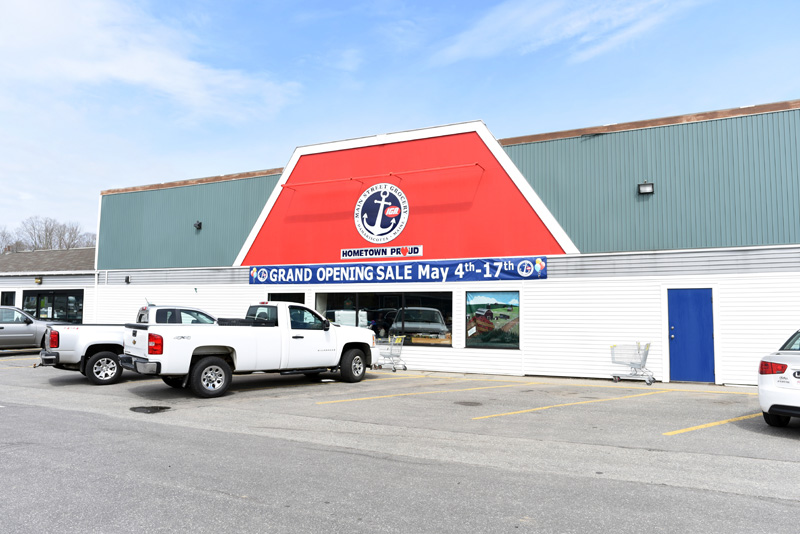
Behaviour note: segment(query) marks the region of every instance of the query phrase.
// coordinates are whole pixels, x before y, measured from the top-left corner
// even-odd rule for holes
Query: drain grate
[[[171,408],[167,406],[143,406],[141,407],[133,407],[129,409],[132,411],[138,413],[144,413],[149,414],[158,413],[166,411]]]

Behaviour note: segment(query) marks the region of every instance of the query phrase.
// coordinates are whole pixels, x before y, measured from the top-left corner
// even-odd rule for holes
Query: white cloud
[[[214,116],[235,120],[260,115],[270,115],[281,109],[298,89],[297,84],[272,81],[265,76],[252,75],[237,70],[216,68],[190,58],[195,36],[182,30],[168,26],[138,8],[137,4],[115,0],[76,0],[65,2],[59,0],[13,1],[3,4],[3,15],[0,19],[0,67],[6,88],[47,87],[54,91],[67,91],[79,87],[111,86],[119,84],[169,98],[172,104],[179,104],[189,115]]]
[[[360,50],[351,48],[338,53],[332,63],[334,68],[348,72],[354,72],[358,70],[363,61],[363,55]]]
[[[476,296],[467,303],[470,305],[474,305],[495,304],[499,302],[492,297],[480,296]]]
[[[572,46],[571,61],[581,62],[621,46],[680,12],[696,5],[702,0],[628,0],[606,1],[593,0],[575,3],[554,0],[545,2],[537,0],[509,0],[495,7],[471,27],[457,35],[431,59],[435,64],[449,64],[468,59],[490,58],[502,54],[515,53],[524,55],[558,43],[564,43]]]

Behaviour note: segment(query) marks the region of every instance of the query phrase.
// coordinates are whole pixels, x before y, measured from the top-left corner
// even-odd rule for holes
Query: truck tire
[[[193,393],[199,397],[208,398],[218,397],[224,394],[230,386],[232,378],[232,372],[230,366],[221,358],[214,356],[210,356],[202,359],[194,365],[190,372],[189,386]]]
[[[90,382],[96,385],[107,385],[116,383],[120,380],[123,370],[120,364],[118,356],[112,352],[108,351],[103,351],[97,353],[90,357],[86,363],[85,370],[85,375]]]
[[[346,382],[359,382],[364,378],[366,370],[363,352],[359,349],[350,349],[343,354],[340,365],[340,372],[342,380]]]
[[[179,389],[183,387],[184,377],[182,376],[162,376],[162,381],[167,385],[173,388]]]

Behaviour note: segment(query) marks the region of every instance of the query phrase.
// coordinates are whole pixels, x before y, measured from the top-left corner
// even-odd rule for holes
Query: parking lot
[[[3,422],[3,471],[8,480],[0,494],[11,519],[11,533],[48,530],[109,532],[153,530],[235,531],[438,532],[490,531],[579,532],[612,530],[626,532],[686,530],[708,532],[795,532],[792,516],[800,503],[800,421],[793,419],[788,428],[769,428],[761,417],[755,388],[613,381],[436,373],[372,371],[362,383],[345,384],[332,374],[314,382],[301,375],[249,375],[236,377],[228,395],[205,401],[154,379],[126,373],[121,384],[92,387],[81,374],[32,366],[39,360],[34,352],[0,356],[0,418]]]

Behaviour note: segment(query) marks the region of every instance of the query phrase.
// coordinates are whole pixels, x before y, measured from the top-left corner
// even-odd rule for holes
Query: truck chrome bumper
[[[121,366],[126,369],[139,373],[139,374],[154,375],[160,374],[161,362],[152,362],[146,359],[123,354],[119,356]]]
[[[58,352],[54,352],[43,350],[39,353],[40,359],[40,366],[54,366],[59,364],[60,356]]]

